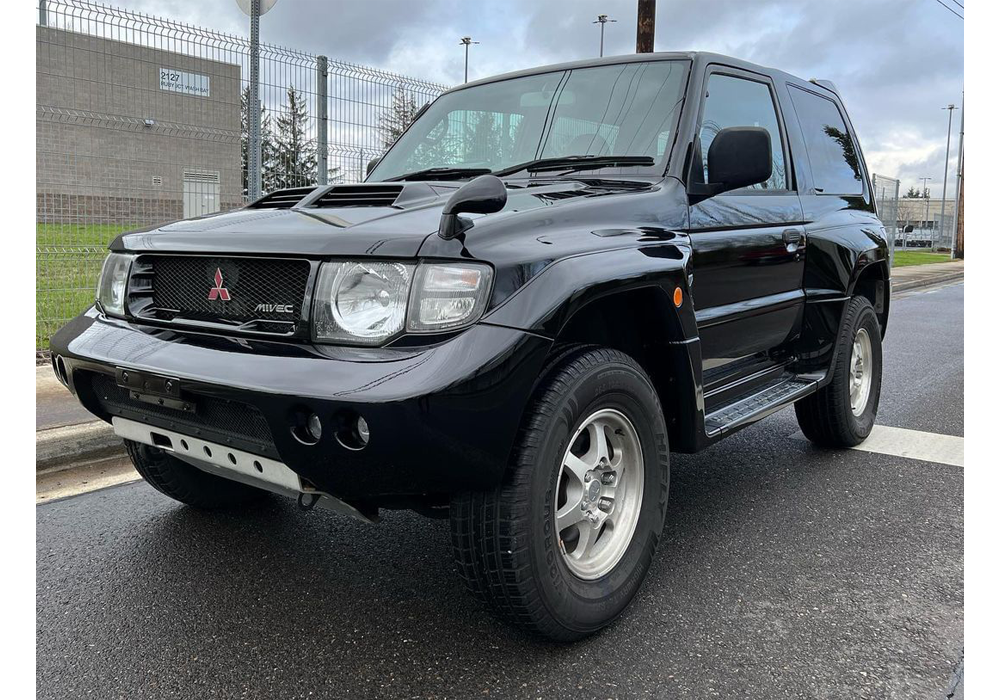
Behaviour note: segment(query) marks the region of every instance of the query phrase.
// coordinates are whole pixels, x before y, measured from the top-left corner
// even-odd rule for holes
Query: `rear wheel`
[[[471,591],[504,618],[532,632],[560,641],[577,640],[611,623],[627,607],[645,577],[662,530],[666,509],[669,475],[666,428],[656,392],[643,370],[628,355],[609,349],[578,348],[562,355],[542,378],[524,418],[509,474],[503,485],[489,492],[462,494],[454,499],[451,509],[453,547],[459,571]]]
[[[210,474],[176,458],[159,449],[126,439],[125,444],[128,455],[139,474],[158,491],[178,501],[197,508],[214,509],[234,507],[262,498],[267,492],[241,483]]]
[[[830,382],[820,390],[796,403],[796,416],[804,435],[816,444],[827,447],[853,447],[865,440],[873,429],[879,404],[882,373],[881,329],[876,314],[869,300],[863,297],[854,297],[849,303],[837,341]]]

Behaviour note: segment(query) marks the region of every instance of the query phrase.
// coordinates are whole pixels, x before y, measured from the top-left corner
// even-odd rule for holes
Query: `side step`
[[[797,376],[787,375],[757,392],[742,398],[707,415],[705,421],[705,429],[708,436],[713,437],[755,421],[768,415],[815,391],[817,387],[818,378],[814,376]]]

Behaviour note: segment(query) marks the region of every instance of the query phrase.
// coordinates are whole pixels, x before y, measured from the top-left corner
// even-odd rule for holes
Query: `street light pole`
[[[468,70],[469,48],[471,44],[478,44],[481,42],[473,41],[471,37],[467,36],[461,38],[460,45],[465,45],[465,61],[464,82],[468,82]]]
[[[941,231],[944,232],[944,225],[946,198],[947,183],[948,177],[948,170],[950,154],[950,141],[952,126],[953,111],[956,107],[953,103],[944,108],[949,111],[948,130],[946,145],[946,151],[944,177],[943,181],[942,190],[941,221]]]
[[[603,58],[604,40],[605,24],[609,22],[616,24],[617,20],[608,18],[610,17],[606,14],[599,14],[596,21],[591,23],[600,24],[600,49],[599,56]]]
[[[955,199],[952,231],[951,236],[951,258],[955,258],[957,243],[958,219],[958,211],[962,180],[964,176],[964,93],[963,90],[962,115],[960,126],[960,133],[958,149],[958,160],[956,176]]]

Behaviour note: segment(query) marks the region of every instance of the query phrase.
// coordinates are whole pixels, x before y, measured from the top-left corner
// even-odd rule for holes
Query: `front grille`
[[[133,268],[129,302],[131,311],[138,316],[156,320],[223,323],[241,326],[246,325],[245,329],[271,333],[292,333],[301,315],[312,266],[308,260],[240,257],[145,255],[139,258]]]
[[[225,444],[239,445],[254,453],[275,456],[276,452],[271,431],[265,418],[256,407],[240,402],[202,395],[185,396],[194,407],[194,413],[150,403],[133,398],[129,390],[119,386],[111,375],[92,373],[91,386],[95,399],[107,413],[113,416],[119,416],[201,437]]]

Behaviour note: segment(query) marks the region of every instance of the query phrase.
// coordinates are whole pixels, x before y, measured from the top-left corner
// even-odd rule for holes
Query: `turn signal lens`
[[[415,332],[432,332],[466,325],[478,319],[484,311],[492,279],[492,269],[484,265],[447,263],[449,264],[423,264],[418,267],[414,282],[415,289],[411,299],[408,315],[408,330]]]

